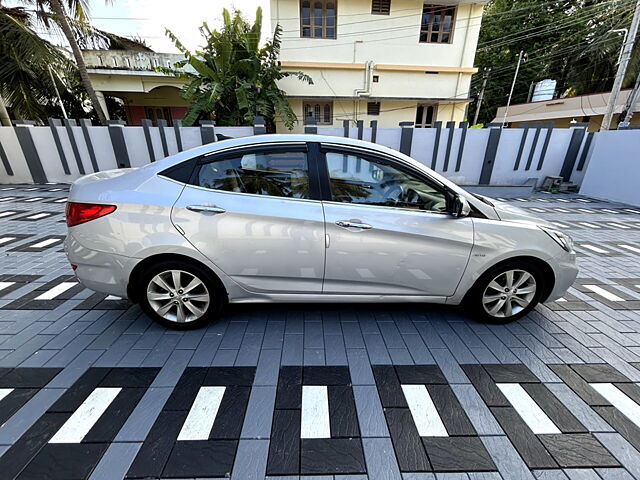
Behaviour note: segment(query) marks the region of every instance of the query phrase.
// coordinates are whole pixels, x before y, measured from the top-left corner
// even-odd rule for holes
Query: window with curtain
[[[337,12],[335,0],[301,0],[300,6],[301,12],[301,37],[308,38],[325,38],[332,39],[336,38],[336,18]]]
[[[421,21],[421,28],[419,40],[422,43],[452,43],[453,27],[456,11],[456,7],[452,6],[428,5],[424,4]]]

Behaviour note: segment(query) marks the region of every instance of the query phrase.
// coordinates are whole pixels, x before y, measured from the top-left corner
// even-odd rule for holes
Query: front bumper
[[[547,302],[551,302],[556,300],[564,295],[570,286],[574,283],[578,273],[578,268],[576,262],[576,256],[575,252],[564,252],[559,255],[549,260],[548,262],[554,272],[555,280],[554,287],[549,296],[543,301]]]
[[[132,258],[110,253],[106,253],[89,249],[83,246],[74,238],[72,234],[68,234],[64,243],[65,252],[70,263],[77,266],[75,273],[79,282],[86,287],[97,292],[127,298],[127,287],[131,271],[139,259]]]

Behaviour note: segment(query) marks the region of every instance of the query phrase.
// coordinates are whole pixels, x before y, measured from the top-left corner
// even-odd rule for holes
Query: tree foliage
[[[311,78],[301,72],[283,72],[278,62],[281,40],[281,26],[276,26],[273,39],[260,46],[262,23],[262,9],[258,7],[254,24],[248,23],[236,9],[232,15],[227,9],[223,9],[223,25],[220,31],[210,29],[205,21],[200,30],[206,43],[201,51],[190,52],[169,29],[165,31],[179,51],[185,55],[186,61],[176,63],[176,70],[160,69],[190,80],[181,91],[181,96],[191,103],[183,121],[184,125],[191,125],[201,119],[213,119],[220,125],[250,125],[255,115],[264,115],[269,131],[274,131],[276,118],[280,118],[287,128],[292,129],[297,119],[286,98],[285,92],[278,87],[277,82],[286,77],[294,77],[312,84]],[[179,70],[187,65],[190,70]]]
[[[636,0],[491,0],[485,9],[475,62],[479,70],[472,82],[471,96],[475,96],[480,86],[484,69],[492,68],[480,112],[479,121],[483,124],[494,119],[497,108],[506,104],[519,52],[524,50],[527,60],[522,64],[515,86],[512,103],[526,102],[531,84],[547,78],[557,80],[556,96],[569,96],[610,90],[617,67],[618,54],[622,43],[622,34],[611,31],[628,27],[631,21]],[[631,87],[640,68],[640,49],[637,41],[623,87]],[[472,118],[477,106],[474,102],[470,108],[469,117]]]

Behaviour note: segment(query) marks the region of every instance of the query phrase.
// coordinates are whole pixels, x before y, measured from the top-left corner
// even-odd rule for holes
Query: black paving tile
[[[360,434],[353,392],[351,386],[339,385],[329,385],[328,390],[330,428],[332,438],[338,438],[345,437],[347,438],[359,436]]]
[[[372,369],[380,398],[383,407],[388,408],[406,408],[408,407],[398,378],[394,367],[385,365],[373,365]]]
[[[559,468],[556,462],[536,436],[512,407],[492,407],[491,410],[494,416],[498,421],[513,445],[530,469],[536,469]]]
[[[189,410],[198,392],[204,381],[208,371],[208,367],[187,367],[172,392],[164,407],[164,410]]]
[[[111,442],[129,417],[131,413],[147,390],[143,388],[124,388],[118,394],[106,410],[87,434],[83,440],[84,443]]]
[[[267,466],[267,475],[298,475],[300,471],[300,410],[275,410],[274,414],[273,421]]]
[[[276,397],[276,409],[297,409],[301,408],[302,390],[302,366],[281,366],[279,374]]]
[[[384,410],[399,467],[402,472],[428,472],[432,470],[425,450],[409,409],[392,408]]]
[[[540,435],[538,437],[557,462],[563,468],[586,468],[609,467],[616,467],[620,465],[614,457],[590,434],[557,434],[555,435]]]
[[[70,415],[62,413],[48,413],[44,415],[0,457],[0,472],[2,472],[2,478],[12,479],[16,477],[54,434],[66,421]]]
[[[434,472],[464,472],[495,471],[496,468],[494,463],[479,437],[421,437]]]
[[[626,382],[630,381],[628,378],[619,372],[612,366],[608,364],[575,364],[570,367],[587,382],[590,383]]]
[[[160,477],[182,427],[187,416],[188,412],[186,411],[162,411],[150,431],[141,447],[125,478],[149,478]]]
[[[121,299],[111,299],[107,300],[107,295],[99,293],[95,293],[75,307],[74,310],[125,310],[131,306],[131,302],[127,299],[119,298]]]
[[[483,366],[492,379],[497,383],[539,383],[540,379],[533,374],[524,364],[484,364]]]
[[[33,397],[40,389],[22,389],[15,389],[0,401],[0,425],[2,425]]]
[[[204,381],[203,386],[252,386],[255,374],[255,367],[210,367]]]
[[[210,434],[209,439],[236,439],[240,438],[243,424],[249,399],[251,388],[243,386],[227,386],[222,401],[219,408]]]
[[[141,388],[146,388],[150,386],[160,369],[153,367],[123,367],[121,368],[112,368],[109,372],[99,384],[100,387],[118,387]]]
[[[493,380],[481,365],[472,365],[461,365],[462,369],[473,385],[481,397],[488,406],[504,406],[506,407],[511,405],[509,402],[499,389]]]
[[[549,368],[559,377],[584,401],[591,406],[610,406],[611,404],[594,389],[568,365],[560,365],[549,365]]]
[[[395,368],[399,380],[401,384],[447,384],[447,381],[439,367],[435,365],[397,365]]]
[[[303,385],[350,385],[351,381],[348,366],[305,366],[303,369]]]
[[[523,387],[559,429],[563,433],[587,433],[588,431],[552,393],[548,389],[546,386],[541,384],[522,384]]]
[[[640,428],[636,425],[627,417],[614,407],[593,407],[594,410],[610,425],[621,435],[638,450],[640,451]]]
[[[46,444],[17,478],[17,480],[33,480],[37,479],[58,480],[85,480],[90,475],[109,445],[105,443],[91,444],[79,443],[81,444]]]
[[[237,448],[238,441],[226,440],[206,440],[204,441],[179,441],[175,443],[164,469],[162,476],[171,478],[200,477],[230,477]]]
[[[450,436],[476,436],[477,432],[471,423],[465,412],[451,388],[447,385],[428,385],[427,390],[444,424],[447,431]]]
[[[57,368],[44,368],[18,367],[20,368],[15,368],[0,377],[0,388],[43,388],[62,370]]]
[[[50,408],[48,412],[65,412],[72,413],[82,404],[91,393],[100,383],[112,368],[92,367],[87,370]]]
[[[300,471],[301,475],[329,475],[366,473],[366,470],[362,445],[360,438],[348,439],[302,439],[301,444]]]

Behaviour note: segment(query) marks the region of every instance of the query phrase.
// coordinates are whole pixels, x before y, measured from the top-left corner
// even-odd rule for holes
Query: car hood
[[[506,202],[502,202],[494,199],[490,199],[498,216],[503,221],[508,221],[524,223],[532,223],[538,225],[542,225],[550,227],[554,226],[548,221],[534,215],[521,208],[512,205]]]

